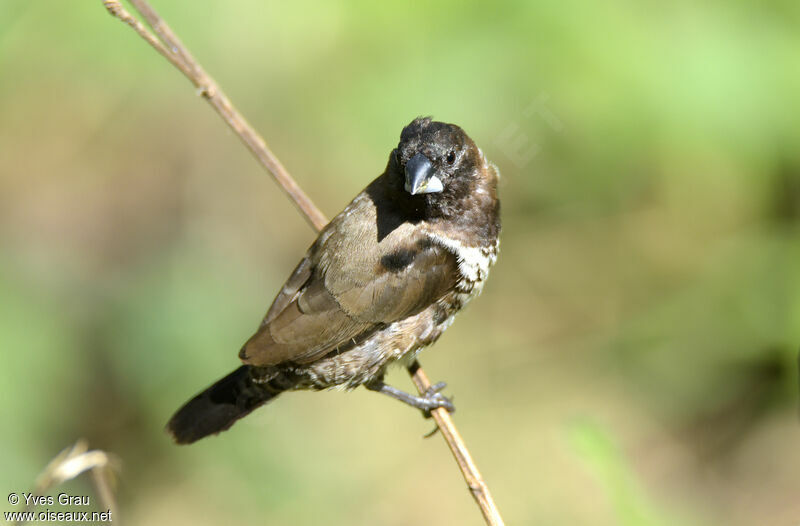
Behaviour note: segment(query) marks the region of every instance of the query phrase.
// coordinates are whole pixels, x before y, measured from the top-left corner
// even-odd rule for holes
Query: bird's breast
[[[479,295],[488,276],[490,268],[496,261],[499,248],[499,238],[491,245],[471,246],[453,238],[437,234],[430,234],[431,239],[453,253],[457,258],[459,276],[456,282],[453,292],[442,299],[449,311],[454,314],[475,296]],[[447,325],[453,321],[449,319]]]

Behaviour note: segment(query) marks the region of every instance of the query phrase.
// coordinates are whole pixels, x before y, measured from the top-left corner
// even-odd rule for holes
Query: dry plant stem
[[[503,521],[489,490],[453,421],[449,412],[443,408],[438,408],[431,411],[431,415],[436,422],[439,429],[446,441],[464,477],[466,483],[482,512],[487,524],[494,526],[503,526]],[[429,390],[432,384],[416,359],[408,368],[414,383],[421,394]]]
[[[242,140],[261,163],[273,176],[315,229],[319,231],[328,223],[327,219],[300,188],[259,135],[233,106],[216,83],[203,69],[168,26],[145,0],[129,0],[152,28],[158,37],[151,34],[139,21],[123,8],[118,0],[102,0],[109,13],[132,27],[137,33],[192,81],[201,93]],[[431,413],[456,460],[467,484],[482,512],[487,524],[494,526],[503,525],[503,521],[487,487],[476,466],[448,411],[439,407]],[[431,384],[419,363],[415,361],[409,368],[409,373],[420,393],[424,393],[430,388]]]
[[[105,467],[96,467],[91,470],[91,477],[97,494],[102,506],[103,507],[112,511],[114,516],[118,516],[116,505],[116,502],[110,481],[111,474],[109,473],[109,469]],[[119,522],[117,518],[116,522]]]
[[[168,26],[144,0],[130,0],[131,4],[139,11],[158,36],[152,34],[116,0],[103,0],[105,7],[114,16],[130,26],[156,50],[176,67],[198,88],[198,92],[211,104],[245,144],[263,166],[269,171],[311,224],[318,230],[327,225],[327,219],[297,184],[256,131],[232,105],[228,98],[192,56]]]
[[[72,446],[63,450],[48,464],[37,478],[32,493],[36,495],[43,495],[52,488],[77,477],[87,471],[91,473],[93,483],[100,502],[100,507],[110,510],[112,519],[115,524],[119,524],[119,517],[117,511],[113,488],[115,472],[119,470],[120,462],[115,456],[101,450],[89,450],[87,441],[81,438]],[[27,505],[25,509],[29,511],[32,505]]]

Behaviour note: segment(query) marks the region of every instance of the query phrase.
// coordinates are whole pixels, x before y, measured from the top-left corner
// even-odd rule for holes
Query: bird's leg
[[[430,411],[437,408],[444,408],[450,412],[454,412],[455,408],[451,400],[439,392],[446,386],[446,382],[440,382],[431,386],[422,396],[416,396],[384,383],[382,380],[378,379],[365,384],[367,389],[382,393],[422,411],[426,418],[430,418]]]

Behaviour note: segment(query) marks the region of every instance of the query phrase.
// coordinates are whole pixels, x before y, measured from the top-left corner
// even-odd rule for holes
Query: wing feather
[[[378,328],[418,313],[452,289],[457,275],[457,262],[455,256],[445,248],[430,242],[419,224],[401,223],[379,242],[377,232],[377,212],[373,203],[363,193],[329,224],[294,271],[275,299],[259,329],[243,347],[240,356],[245,363],[262,366],[275,365],[285,362],[308,363],[341,347],[350,345]]]

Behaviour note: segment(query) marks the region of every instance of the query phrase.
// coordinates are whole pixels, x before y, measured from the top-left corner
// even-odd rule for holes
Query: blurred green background
[[[800,3],[787,1],[635,2],[286,2],[251,0],[198,4],[163,0],[154,5],[269,143],[308,194],[331,217],[382,170],[403,126],[420,114],[462,125],[502,171],[503,230],[501,257],[483,294],[421,360],[433,380],[446,380],[459,408],[455,417],[509,524],[636,525],[796,524],[800,517],[800,432],[796,367],[800,329]],[[238,364],[236,354],[315,235],[288,200],[180,74],[96,2],[1,1],[0,6],[0,414],[0,490],[24,492],[51,457],[79,437],[122,458],[119,511],[128,524],[483,524],[441,437],[422,440],[433,424],[401,405],[369,392],[291,393],[221,435],[182,449],[171,444],[162,427],[181,402]],[[388,380],[412,390],[406,373],[396,369]],[[91,492],[83,478],[65,486],[75,493]]]

